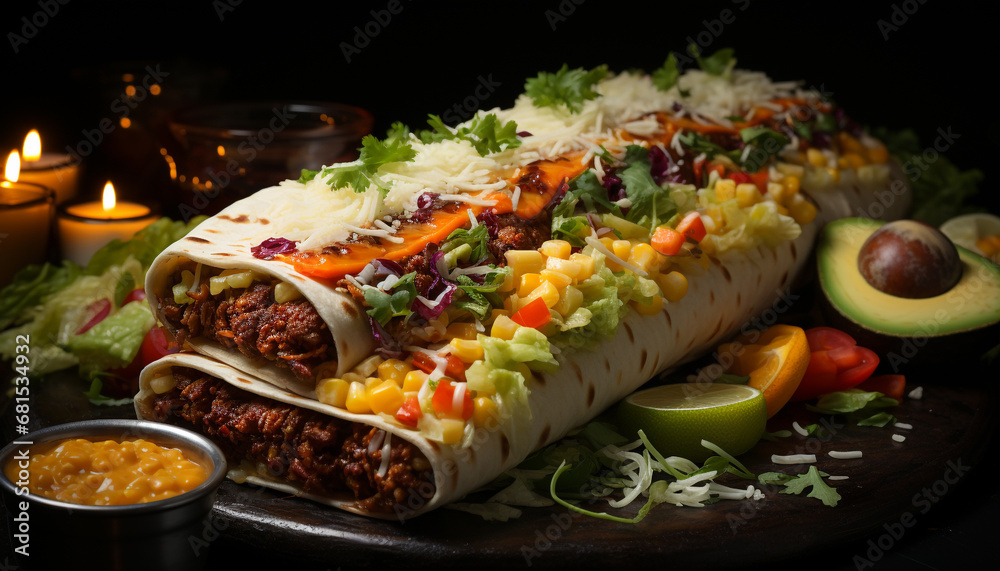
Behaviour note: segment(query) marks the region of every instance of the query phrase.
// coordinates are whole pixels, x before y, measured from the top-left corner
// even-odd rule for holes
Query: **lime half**
[[[685,383],[660,386],[636,392],[625,398],[618,407],[617,414],[620,428],[626,432],[626,437],[635,437],[638,430],[643,430],[652,445],[664,456],[680,456],[699,463],[714,454],[700,444],[702,439],[710,441],[732,455],[739,455],[751,449],[764,433],[767,416],[767,405],[762,392],[754,388],[741,385],[702,383]]]

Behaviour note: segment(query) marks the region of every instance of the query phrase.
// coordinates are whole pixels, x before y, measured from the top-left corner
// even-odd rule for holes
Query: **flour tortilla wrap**
[[[220,269],[247,269],[277,278],[294,286],[317,310],[332,334],[337,354],[336,370],[329,373],[340,376],[372,352],[376,346],[365,311],[346,291],[326,282],[300,274],[289,264],[255,258],[250,249],[270,237],[282,235],[273,217],[276,205],[289,205],[297,199],[284,187],[270,187],[233,204],[201,224],[185,237],[167,248],[153,261],[146,275],[146,292],[157,318],[175,333],[159,309],[158,299],[172,296],[173,279],[180,267],[193,266],[193,262]],[[248,371],[269,382],[305,396],[314,396],[314,383],[296,377],[288,371],[262,358],[253,360],[236,349],[228,349],[216,341],[194,336],[188,341],[194,350],[228,363],[241,370]],[[300,203],[302,209],[308,209],[309,205]]]
[[[264,470],[244,475],[238,468],[229,476],[305,497],[346,510],[384,518],[410,518],[456,500],[522,461],[529,453],[564,436],[569,431],[589,420],[658,374],[698,356],[750,323],[752,318],[770,308],[779,313],[787,302],[788,286],[807,260],[815,235],[815,225],[809,225],[798,238],[773,248],[761,247],[749,251],[729,253],[691,277],[689,291],[682,302],[665,305],[663,311],[651,317],[632,312],[625,317],[615,337],[604,342],[594,350],[574,352],[559,357],[560,367],[552,374],[537,374],[528,382],[530,411],[522,410],[497,426],[479,428],[471,447],[463,449],[432,442],[419,433],[376,415],[351,413],[293,393],[244,371],[199,354],[179,354],[166,357],[143,369],[135,402],[139,417],[153,418],[150,404],[155,396],[148,383],[174,365],[195,368],[252,393],[340,418],[379,428],[411,442],[426,455],[433,467],[436,492],[427,502],[417,496],[390,515],[362,511],[352,497],[320,497],[305,493],[293,483],[271,479]]]

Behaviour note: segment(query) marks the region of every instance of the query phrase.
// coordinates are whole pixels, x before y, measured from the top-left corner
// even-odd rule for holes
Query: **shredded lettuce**
[[[75,263],[67,260],[60,266],[47,263],[43,265],[32,265],[23,269],[16,274],[12,282],[0,291],[0,331],[22,318],[26,309],[41,303],[44,298],[64,288],[83,274],[83,269]]]
[[[84,333],[72,336],[66,344],[67,348],[81,360],[81,374],[87,375],[99,371],[123,367],[129,364],[137,355],[146,333],[155,323],[149,304],[143,300],[130,302],[113,314],[109,316]]]
[[[484,350],[484,359],[475,362],[465,371],[469,389],[493,395],[501,417],[506,418],[513,415],[517,409],[528,410],[528,396],[530,392],[528,388],[526,375],[532,370],[542,372],[552,372],[558,366],[550,350],[549,342],[545,335],[536,329],[528,327],[518,327],[510,341],[480,334],[476,338]]]

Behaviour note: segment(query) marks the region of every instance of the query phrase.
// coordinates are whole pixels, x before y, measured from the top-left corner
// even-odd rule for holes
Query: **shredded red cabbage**
[[[259,245],[251,247],[251,252],[255,258],[266,260],[270,260],[279,254],[287,254],[297,252],[296,246],[297,242],[283,238],[277,238],[273,237],[265,240]]]
[[[377,320],[370,316],[368,316],[372,331],[373,336],[379,344],[375,351],[381,356],[386,359],[394,358],[402,360],[405,356],[405,352],[397,340],[391,335],[379,324]]]
[[[439,316],[451,303],[453,295],[458,289],[457,285],[446,280],[437,270],[437,262],[446,254],[439,250],[433,254],[429,264],[429,269],[434,278],[429,287],[425,297],[432,300],[439,299],[439,303],[432,307],[418,299],[414,300],[411,309],[425,319],[431,320]]]

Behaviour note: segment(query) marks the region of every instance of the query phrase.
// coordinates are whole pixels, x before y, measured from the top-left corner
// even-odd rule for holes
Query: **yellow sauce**
[[[27,469],[29,474],[28,489],[32,493],[69,503],[89,505],[120,505],[152,502],[172,497],[192,490],[207,479],[211,471],[211,466],[189,460],[180,449],[163,448],[152,442],[140,439],[122,442],[110,440],[95,442],[83,439],[68,439],[56,443],[47,451],[30,454]],[[8,462],[3,471],[9,480],[16,482],[24,467],[17,460]]]

